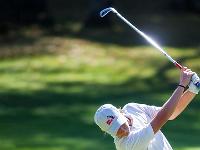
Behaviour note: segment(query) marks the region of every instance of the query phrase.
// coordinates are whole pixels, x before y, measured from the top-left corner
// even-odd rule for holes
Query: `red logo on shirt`
[[[107,116],[107,120],[108,119],[106,122],[109,126],[113,121],[115,117],[113,116]]]

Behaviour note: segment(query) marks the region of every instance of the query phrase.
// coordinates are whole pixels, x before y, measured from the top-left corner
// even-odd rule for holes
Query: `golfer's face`
[[[128,122],[124,123],[123,126],[122,124],[118,130],[117,135],[119,138],[126,136],[128,136],[129,132],[130,134],[130,129],[128,125]]]

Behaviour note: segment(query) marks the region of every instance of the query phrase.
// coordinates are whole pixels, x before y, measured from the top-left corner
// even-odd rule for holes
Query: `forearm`
[[[151,122],[152,127],[154,131],[155,134],[158,130],[160,130],[163,125],[167,122],[175,110],[182,95],[184,91],[184,88],[183,88],[179,86],[177,88],[167,102],[163,105],[161,110],[160,110],[156,116]]]
[[[196,94],[193,93],[187,90],[186,90],[182,96],[181,97],[176,108],[175,109],[175,110],[169,119],[169,120],[173,120],[174,119],[180,114],[181,114],[188,105],[192,100],[195,96]]]

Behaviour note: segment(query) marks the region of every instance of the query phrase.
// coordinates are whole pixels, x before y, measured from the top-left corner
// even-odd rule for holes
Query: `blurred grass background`
[[[52,9],[54,22],[52,26],[45,26],[41,25],[36,22],[25,24],[13,22],[4,24],[2,27],[7,28],[6,32],[1,32],[0,41],[0,130],[0,150],[103,150],[115,150],[112,138],[103,134],[93,122],[93,116],[96,109],[101,105],[105,103],[111,103],[119,107],[124,105],[129,102],[145,103],[151,105],[162,105],[168,98],[176,87],[179,77],[179,71],[163,56],[157,51],[146,43],[144,40],[122,23],[116,17],[112,16],[113,27],[96,28],[90,27],[84,29],[84,16],[86,17],[88,12],[84,8],[88,6],[89,2],[72,3],[48,1]],[[131,10],[128,2],[121,2],[116,1],[116,8],[119,8],[131,22],[135,22],[137,26],[158,41],[170,55],[183,64],[191,68],[199,74],[200,70],[199,62],[200,60],[200,18],[199,13],[191,11],[181,11],[163,10],[153,11],[159,6],[151,5],[151,12],[146,5],[147,11],[139,10],[142,5],[138,2],[135,6],[131,5],[136,9]],[[170,121],[164,126],[163,131],[175,150],[200,150],[199,138],[200,128],[200,108],[199,96],[197,96],[183,114],[174,121]],[[79,9],[83,13],[77,12]]]

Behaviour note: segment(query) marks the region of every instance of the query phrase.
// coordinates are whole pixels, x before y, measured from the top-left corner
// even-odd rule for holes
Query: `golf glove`
[[[200,82],[200,79],[196,73],[192,76],[192,78],[188,86],[189,86],[188,90],[193,93],[198,94],[199,90],[200,92],[200,87],[199,87],[196,85],[194,84],[198,84],[196,83]]]

